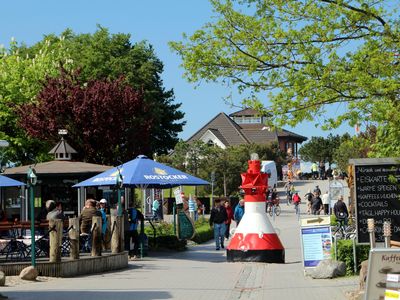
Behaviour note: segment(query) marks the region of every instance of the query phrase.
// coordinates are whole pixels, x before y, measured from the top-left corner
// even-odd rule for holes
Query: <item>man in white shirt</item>
[[[322,202],[324,210],[324,214],[326,215],[329,215],[330,213],[329,211],[330,199],[328,191],[326,191],[321,197]]]

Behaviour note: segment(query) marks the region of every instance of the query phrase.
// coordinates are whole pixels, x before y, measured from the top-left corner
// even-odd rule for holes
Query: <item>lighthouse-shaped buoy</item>
[[[257,154],[252,154],[251,160],[248,161],[248,168],[247,172],[241,174],[242,180],[242,186],[240,187],[245,193],[244,199],[245,203],[245,212],[227,248],[227,260],[231,262],[238,261],[276,263],[285,263],[285,253],[284,248],[280,240],[270,222],[265,211],[265,193],[268,186],[268,175],[260,172],[261,165]]]

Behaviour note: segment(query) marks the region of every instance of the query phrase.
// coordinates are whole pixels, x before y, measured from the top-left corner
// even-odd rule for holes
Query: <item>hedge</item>
[[[337,240],[337,255],[336,259],[339,261],[342,261],[346,263],[346,275],[355,275],[354,269],[353,252],[353,240]],[[369,254],[370,246],[368,245],[356,245],[356,252],[357,274],[359,273],[360,269],[361,262],[369,258]],[[335,250],[332,246],[332,257],[335,258]]]

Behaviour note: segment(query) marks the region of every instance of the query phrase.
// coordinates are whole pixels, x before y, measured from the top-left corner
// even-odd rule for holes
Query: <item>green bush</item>
[[[354,271],[353,250],[353,240],[338,240],[337,245],[337,255],[336,260],[342,261],[346,263],[346,275],[355,275]],[[368,259],[370,247],[369,245],[356,245],[356,256],[357,270],[357,274],[359,273],[360,267],[361,262]],[[334,247],[332,247],[332,257],[334,257],[335,253]]]
[[[170,250],[181,251],[186,250],[187,241],[185,240],[180,240],[174,235],[160,235],[162,236],[157,236],[154,240],[154,237],[149,237],[149,244],[153,250],[169,249]]]
[[[213,230],[209,225],[208,219],[202,218],[200,218],[195,224],[195,230],[196,234],[192,240],[196,243],[200,244],[208,241],[212,239],[213,237]]]

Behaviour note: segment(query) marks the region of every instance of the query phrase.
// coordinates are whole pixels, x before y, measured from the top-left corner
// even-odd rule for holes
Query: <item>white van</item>
[[[261,172],[266,173],[270,176],[268,178],[268,183],[269,189],[275,188],[277,185],[278,178],[277,175],[277,169],[276,165],[274,161],[261,161]]]

